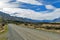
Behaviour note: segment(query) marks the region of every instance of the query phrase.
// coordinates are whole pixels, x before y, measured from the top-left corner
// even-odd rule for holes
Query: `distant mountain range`
[[[22,21],[27,22],[30,21],[26,18],[19,17],[11,16],[10,15],[3,12],[0,12],[0,17],[1,17],[5,20],[17,21]]]
[[[14,16],[10,16],[10,15],[3,12],[0,12],[0,18],[1,16],[4,20],[8,20],[17,21],[29,22],[60,22],[60,18],[57,18],[53,20],[34,20],[26,18],[18,17]]]
[[[54,18],[53,22],[60,22],[60,17],[55,19]]]

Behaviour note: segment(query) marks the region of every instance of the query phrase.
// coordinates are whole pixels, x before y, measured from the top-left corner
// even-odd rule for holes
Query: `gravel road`
[[[14,24],[8,24],[8,30],[9,28],[8,36],[8,40],[60,40],[60,34],[52,32],[42,31],[43,30],[38,30],[27,28],[21,27]]]

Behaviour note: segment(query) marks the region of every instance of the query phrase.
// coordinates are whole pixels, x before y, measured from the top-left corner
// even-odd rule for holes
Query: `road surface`
[[[60,40],[60,34],[51,32],[41,31],[43,30],[38,30],[27,28],[22,27],[12,24],[8,24],[8,30],[9,28],[8,36],[8,40]]]

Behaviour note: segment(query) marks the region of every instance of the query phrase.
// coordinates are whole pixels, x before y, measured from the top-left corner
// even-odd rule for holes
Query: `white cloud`
[[[19,1],[22,2],[33,4],[38,5],[42,5],[42,4],[34,0],[16,0],[16,2],[10,3],[9,2],[13,0],[0,0],[0,8],[14,8],[15,6],[15,8],[20,6],[21,4],[20,5]]]
[[[56,9],[54,12],[50,13],[44,13],[46,14],[37,12],[30,10],[17,8],[3,8],[3,11],[10,14],[11,15],[13,13],[18,13],[12,16],[15,16],[20,17],[29,18],[37,20],[42,20],[47,19],[48,20],[52,20],[56,18],[60,17],[60,9]],[[27,10],[27,11],[26,12],[26,10]]]
[[[56,8],[52,5],[45,5],[47,9],[54,9]]]
[[[19,1],[22,2],[33,4],[38,5],[43,5],[43,4],[35,0],[17,0],[19,3]]]
[[[12,0],[0,0],[0,8],[12,8],[20,6],[19,5],[15,3],[10,3],[8,2]]]
[[[12,0],[10,0],[0,0],[0,2],[8,2]]]

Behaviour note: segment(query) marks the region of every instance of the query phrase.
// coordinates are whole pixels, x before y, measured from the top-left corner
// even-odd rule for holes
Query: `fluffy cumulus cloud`
[[[43,4],[35,0],[0,0],[0,11],[4,12],[11,15],[11,16],[15,16],[20,17],[33,19],[38,20],[52,20],[56,18],[60,17],[60,8],[55,8],[57,7],[50,5],[52,4],[43,6]],[[41,5],[42,5],[42,6],[41,7]],[[41,11],[42,11],[42,12],[41,13]]]

